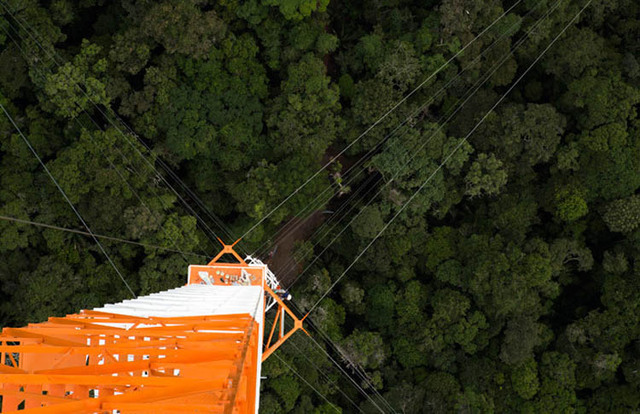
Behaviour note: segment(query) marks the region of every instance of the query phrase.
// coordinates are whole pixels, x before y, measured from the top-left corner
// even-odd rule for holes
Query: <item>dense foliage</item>
[[[209,239],[214,231],[230,239],[266,219],[245,237],[244,248],[252,252],[305,206],[336,211],[318,235],[301,245],[295,259],[307,269],[293,291],[298,308],[309,309],[428,178],[429,182],[372,245],[310,317],[341,348],[341,363],[365,371],[368,381],[355,380],[370,394],[369,382],[396,410],[406,412],[633,412],[640,409],[640,21],[640,4],[635,0],[596,0],[475,131],[478,122],[582,7],[587,0],[383,0],[379,1],[279,0],[51,0],[1,0],[0,12],[0,99],[94,232],[209,256],[218,249]],[[125,287],[90,237],[0,220],[0,326],[19,325],[129,297]],[[266,364],[260,412],[326,413],[334,409],[282,363],[288,361],[309,383],[345,412],[377,411],[305,336],[297,336]],[[79,229],[81,224],[6,117],[0,116],[0,215]],[[107,250],[135,292],[142,295],[182,284],[187,263],[205,258],[103,240]],[[360,140],[360,134],[495,21],[482,36]],[[195,204],[167,173],[153,168],[166,164],[199,195],[210,216],[198,205],[200,219],[181,203]],[[349,150],[274,213],[268,213],[348,144]],[[142,139],[127,131],[109,109],[113,108]],[[217,227],[217,219],[229,227],[227,235]]]

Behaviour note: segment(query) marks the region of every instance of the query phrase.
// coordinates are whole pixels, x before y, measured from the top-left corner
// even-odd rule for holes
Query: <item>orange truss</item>
[[[233,251],[232,246],[224,246],[223,251],[206,266],[193,265],[188,268],[187,285],[168,291],[62,317],[50,317],[47,322],[32,324],[22,328],[4,328],[0,336],[0,407],[2,412],[45,413],[256,413],[259,398],[260,364],[302,325],[281,299],[265,282],[266,267],[263,263],[248,264]],[[277,305],[276,317],[263,353],[265,298],[269,298],[270,307]],[[217,260],[225,253],[231,253],[239,263],[221,263]],[[285,313],[294,320],[294,328],[285,334],[284,325]],[[273,343],[275,327],[279,319],[281,326]]]
[[[91,311],[83,311],[63,318],[49,318],[48,322],[30,325],[24,328],[5,328],[0,336],[0,378],[3,413],[24,407],[24,413],[111,412],[116,409],[124,413],[174,412],[231,413],[253,412],[255,408],[257,359],[257,324],[250,315],[234,315],[164,318],[145,318]],[[105,323],[127,324],[128,329],[102,325]]]

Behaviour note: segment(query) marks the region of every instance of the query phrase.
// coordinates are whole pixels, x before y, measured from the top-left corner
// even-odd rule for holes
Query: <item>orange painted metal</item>
[[[278,306],[269,336],[265,344],[265,349],[262,355],[262,363],[292,335],[298,330],[303,330],[308,336],[308,332],[303,327],[302,320],[298,319],[294,313],[288,308],[282,299],[267,286],[265,284],[265,292],[273,298],[277,302]],[[272,341],[274,332],[280,323],[283,323],[283,319],[280,318],[283,311],[294,321],[294,327],[284,334],[280,333],[285,329],[278,329],[278,339],[273,344]]]
[[[265,282],[265,268],[250,266],[233,250],[233,245],[223,245],[222,251],[206,266],[189,266],[188,284],[241,286],[260,286],[263,293],[277,302],[278,312],[264,352],[260,353],[262,328],[254,317],[248,313],[239,314],[167,317],[142,317],[90,310],[86,310],[64,317],[50,317],[48,321],[19,328],[4,328],[0,336],[0,378],[1,412],[42,413],[107,413],[117,409],[122,413],[149,413],[190,412],[215,413],[252,413],[256,410],[260,364],[297,330],[304,330],[302,323]],[[281,328],[276,340],[271,343],[279,316],[285,313],[294,321],[294,328],[286,333]],[[231,254],[238,263],[220,263],[219,259],[225,254]],[[258,309],[262,317],[258,320],[264,321],[264,309]]]
[[[220,238],[217,238],[223,247],[223,249],[210,261],[209,265],[220,262],[218,261],[222,256],[226,254],[230,254],[237,259],[238,263],[243,266],[247,266],[246,262],[242,258],[233,248],[241,239],[237,239],[235,242],[230,245],[226,245]]]
[[[67,316],[61,324],[59,318],[50,318],[48,322],[30,325],[21,329],[5,328],[0,336],[0,351],[4,368],[0,372],[0,393],[2,397],[2,412],[11,412],[24,407],[20,412],[49,413],[103,413],[117,409],[124,413],[199,412],[216,413],[254,413],[256,400],[257,342],[258,323],[248,314],[180,318],[162,318],[162,323],[172,326],[128,329],[101,325],[105,323],[154,324],[149,318],[110,314],[91,311]],[[203,329],[224,331],[220,333],[198,332]],[[225,334],[231,327],[238,332]],[[148,328],[150,336],[144,335]]]

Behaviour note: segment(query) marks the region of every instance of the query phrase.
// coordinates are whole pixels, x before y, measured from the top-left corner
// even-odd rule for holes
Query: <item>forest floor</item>
[[[294,257],[295,243],[301,241],[305,241],[313,234],[314,230],[324,222],[325,216],[321,210],[317,210],[305,219],[293,218],[283,225],[279,231],[283,237],[278,238],[274,247],[275,252],[268,262],[270,269],[277,275],[278,279],[283,285],[288,286],[302,269],[302,264],[295,261]]]
[[[295,217],[286,222],[277,232],[283,235],[276,240],[273,250],[269,253],[274,252],[272,257],[267,260],[269,267],[277,276],[281,283],[288,286],[302,270],[303,263],[299,263],[294,259],[295,243],[308,240],[313,234],[316,229],[324,223],[326,216],[321,209],[315,211],[305,219]],[[323,166],[336,156],[341,165],[341,171],[346,171],[358,161],[358,157],[347,157],[343,155],[338,155],[339,151],[335,148],[328,148],[321,161]]]

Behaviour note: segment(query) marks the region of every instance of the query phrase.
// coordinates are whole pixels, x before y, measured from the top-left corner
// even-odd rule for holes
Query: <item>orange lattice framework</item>
[[[167,291],[61,317],[50,317],[47,322],[32,324],[22,328],[4,328],[0,337],[0,394],[2,398],[2,412],[41,413],[224,413],[256,413],[258,404],[261,362],[296,330],[301,328],[301,323],[265,282],[266,265],[249,265],[234,252],[231,246],[224,246],[223,251],[206,266],[190,266],[187,285]],[[265,296],[278,306],[277,318],[284,320],[285,311],[293,318],[297,328],[287,333],[281,331],[276,342],[262,353],[264,329]],[[218,258],[230,252],[239,263],[219,263]],[[271,342],[273,328],[267,344]]]

